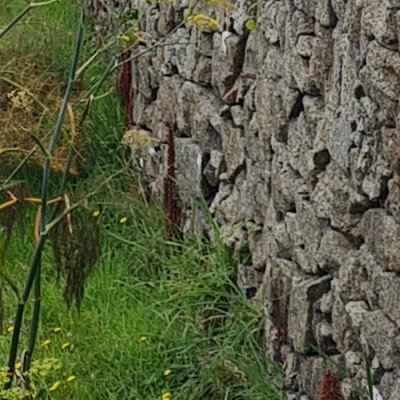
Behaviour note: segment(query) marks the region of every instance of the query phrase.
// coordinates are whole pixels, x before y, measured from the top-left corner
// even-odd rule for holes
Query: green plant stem
[[[370,398],[370,400],[374,400],[373,387],[373,383],[371,371],[371,367],[369,362],[367,358],[365,360],[366,375],[368,388],[368,394]]]
[[[155,49],[164,45],[175,45],[178,43],[169,43],[165,44],[164,42],[186,23],[184,21],[180,23],[173,29],[167,34],[161,38],[155,43],[139,53],[132,56],[114,65],[111,71],[112,72],[119,68],[126,63],[133,61],[139,58],[143,55]],[[188,44],[191,42],[188,42],[184,44]]]
[[[11,289],[15,294],[19,302],[21,299],[21,297],[17,286],[7,274],[0,270],[0,278],[1,278],[8,284]]]
[[[94,53],[84,64],[80,66],[76,73],[75,79],[76,79],[92,64],[97,57],[111,47],[114,43],[115,42],[111,41],[105,45]]]
[[[35,153],[37,151],[38,147],[39,146],[35,146],[30,150],[28,151],[26,155],[20,162],[17,166],[9,175],[4,182],[0,186],[0,193],[8,188],[8,185],[18,173],[26,164]],[[45,135],[44,139],[48,137],[51,132],[51,131]]]
[[[64,169],[63,173],[59,190],[59,193],[63,193],[66,184],[68,173],[70,167],[72,162],[73,150],[72,144],[71,143],[68,153],[66,165]],[[78,127],[78,131],[80,131],[87,116],[89,112],[93,99],[92,95],[86,104],[85,108],[79,122]],[[53,219],[54,218],[57,211],[56,205],[53,209],[53,214],[52,212],[51,219]]]
[[[0,155],[5,154],[3,153],[14,152],[19,152],[26,153],[27,151],[23,149],[19,148],[2,148],[4,149],[0,149]]]
[[[33,353],[35,346],[36,342],[39,323],[40,312],[41,304],[41,260],[39,260],[38,267],[35,277],[34,282],[34,290],[35,294],[34,301],[33,313],[31,322],[27,356],[24,361],[24,365],[22,367],[23,371],[27,371],[30,367],[31,357]]]
[[[29,4],[13,19],[0,31],[0,39],[14,27],[31,9],[35,7],[44,6],[57,2],[59,0],[50,0],[46,1],[34,3]]]
[[[6,385],[6,389],[10,388],[15,370],[15,366],[22,323],[23,316],[25,305],[30,293],[40,260],[42,250],[45,243],[45,236],[41,234],[37,243],[27,279],[23,293],[18,305],[15,318],[14,329],[11,342],[8,365],[8,369],[9,379]]]
[[[75,80],[76,71],[83,37],[83,32],[84,12],[82,7],[81,12],[71,65],[69,78],[62,105],[57,118],[51,139],[48,146],[47,153],[50,156],[45,159],[43,171],[43,175],[41,197],[40,232],[43,237],[47,238],[46,227],[47,222],[46,217],[47,201],[48,197],[51,167],[51,157],[57,145],[60,134],[61,128],[67,108],[70,95],[72,90],[72,86]],[[40,280],[41,270],[41,260],[39,260],[35,277],[35,300],[31,324],[28,351],[28,362],[27,369],[29,369],[29,361],[31,358],[34,350],[39,322],[41,301],[41,284]]]
[[[163,46],[176,45],[176,43],[164,43],[168,37],[170,37],[177,30],[184,25],[184,21],[176,26],[173,30],[159,40],[153,45],[121,62],[118,62],[116,57],[111,60],[107,66],[99,80],[90,88],[84,97],[89,99],[88,102],[90,102],[90,98],[95,95],[110,74],[114,72],[119,68],[125,64],[131,61],[138,59],[142,56],[151,51],[159,47]],[[188,44],[191,42],[180,43],[183,44]]]
[[[0,193],[8,188],[7,184],[8,185],[18,173],[29,160],[37,150],[37,146],[36,146],[30,150],[17,166],[9,175],[0,187]]]
[[[26,302],[28,300],[35,278],[38,282],[35,285],[35,298],[40,300],[40,273],[41,257],[46,238],[46,213],[49,188],[51,164],[51,158],[46,158],[43,169],[41,196],[40,233],[38,242],[37,242],[34,255],[29,271],[21,301],[18,305],[11,344],[8,365],[9,379],[6,385],[6,389],[10,387],[14,373],[23,316]],[[68,102],[71,93],[83,38],[83,33],[84,11],[82,6],[80,16],[76,37],[74,50],[72,58],[69,77],[62,104],[55,123],[47,150],[48,154],[52,156],[58,141]],[[40,301],[36,301],[34,305],[33,318],[32,317],[28,353],[28,359],[31,359],[35,344],[40,313]]]

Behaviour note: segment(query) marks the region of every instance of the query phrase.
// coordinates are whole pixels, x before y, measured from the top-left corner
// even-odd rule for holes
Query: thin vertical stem
[[[6,388],[10,387],[12,382],[12,378],[14,374],[15,370],[15,365],[17,354],[20,335],[23,317],[26,302],[28,299],[40,261],[41,255],[45,241],[45,236],[41,234],[37,243],[34,254],[31,264],[28,276],[22,296],[21,300],[19,302],[15,318],[14,329],[11,342],[8,365],[9,380],[6,384]]]
[[[58,141],[68,102],[74,81],[79,56],[83,37],[83,33],[84,11],[82,6],[77,31],[75,45],[71,63],[70,72],[67,87],[65,91],[62,104],[55,123],[47,150],[50,156],[45,159],[43,170],[41,195],[40,234],[36,246],[33,259],[31,263],[29,273],[25,285],[22,300],[18,305],[11,344],[8,364],[9,378],[5,388],[10,388],[14,373],[23,316],[26,302],[28,299],[35,280],[35,300],[29,340],[28,359],[31,359],[36,339],[40,313],[40,277],[41,257],[44,245],[47,237],[46,230],[46,216],[51,166],[51,156],[54,151]]]
[[[79,55],[83,37],[83,25],[84,15],[83,8],[81,8],[81,12],[76,39],[74,52],[71,64],[70,73],[67,87],[64,96],[63,103],[57,118],[55,127],[48,148],[48,153],[52,155],[57,144],[68,103],[69,98],[75,78]],[[34,350],[39,322],[41,299],[41,284],[40,280],[41,274],[41,257],[40,257],[35,278],[35,297],[33,314],[31,324],[28,352],[28,360],[32,359],[31,358]],[[46,224],[47,224],[46,213],[51,167],[51,158],[46,158],[44,165],[43,174],[41,198],[40,230],[42,235],[45,236]],[[29,361],[28,364],[27,368],[29,368]]]
[[[22,365],[23,371],[29,370],[31,361],[31,358],[34,351],[36,342],[38,329],[39,325],[39,321],[41,305],[41,261],[40,259],[34,282],[34,304],[32,317],[30,329],[30,334],[28,344],[28,348],[27,357],[25,361],[25,365]]]

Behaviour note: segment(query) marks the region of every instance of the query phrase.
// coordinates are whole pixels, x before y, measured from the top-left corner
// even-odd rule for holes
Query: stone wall
[[[161,190],[165,172],[165,138],[169,125],[174,128],[179,190],[188,222],[201,229],[202,219],[194,201],[201,193],[230,244],[240,255],[238,275],[245,294],[264,311],[264,335],[266,354],[283,364],[286,386],[289,399],[318,399],[318,384],[326,355],[338,366],[342,377],[342,389],[345,400],[367,398],[360,393],[366,384],[365,357],[370,361],[374,384],[385,400],[400,399],[400,36],[400,0],[284,0],[236,1],[236,9],[204,8],[199,2],[191,14],[202,13],[219,21],[217,29],[205,29],[181,23],[192,2],[182,0],[151,5],[144,1],[133,1],[139,9],[141,28],[155,41],[165,37],[163,44],[139,57],[133,64],[135,124],[160,140],[161,146],[143,152],[144,170],[150,185],[156,192]],[[250,16],[256,21],[257,29],[248,33],[243,25]],[[136,53],[148,49],[148,43],[138,46]]]

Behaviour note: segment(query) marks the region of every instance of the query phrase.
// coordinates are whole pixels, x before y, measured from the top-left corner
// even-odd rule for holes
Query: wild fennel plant
[[[8,374],[9,378],[6,385],[6,389],[10,387],[15,373],[15,365],[20,339],[21,327],[25,309],[25,305],[29,298],[33,285],[34,287],[34,304],[33,311],[29,333],[29,340],[22,367],[22,371],[29,370],[30,362],[35,347],[40,315],[41,279],[41,264],[42,254],[48,234],[46,228],[48,221],[47,202],[49,194],[49,188],[51,168],[51,159],[57,145],[60,134],[60,130],[62,125],[74,82],[83,36],[84,10],[82,3],[79,22],[76,35],[75,46],[71,62],[68,82],[57,118],[51,132],[50,140],[46,150],[45,159],[43,167],[41,191],[40,232],[29,269],[23,292],[18,304],[15,317],[14,329],[11,342],[8,364]]]

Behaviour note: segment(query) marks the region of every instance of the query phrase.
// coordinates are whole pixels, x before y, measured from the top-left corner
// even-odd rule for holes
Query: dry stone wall
[[[198,2],[192,13],[202,13],[218,20],[218,29],[204,29],[182,23],[192,1],[156,3],[132,2],[139,10],[141,28],[155,40],[166,38],[162,45],[138,58],[133,64],[134,118],[136,125],[161,141],[159,146],[143,152],[144,169],[149,184],[156,192],[161,190],[164,177],[167,127],[174,127],[179,192],[183,203],[187,222],[202,230],[201,213],[195,211],[195,199],[200,195],[205,199],[213,216],[222,228],[229,243],[241,255],[237,273],[244,292],[264,313],[264,336],[266,355],[282,363],[288,399],[318,399],[318,383],[324,368],[324,353],[341,371],[344,399],[361,399],[366,382],[365,358],[369,359],[375,388],[387,400],[400,399],[400,0],[282,0],[236,1],[234,10],[224,10],[216,6],[208,8]],[[250,16],[256,21],[257,30],[249,32],[243,26]],[[149,48],[148,44],[138,45],[137,54]]]

